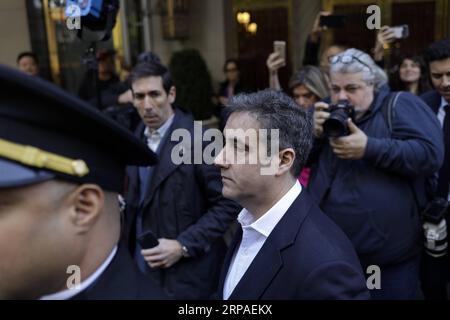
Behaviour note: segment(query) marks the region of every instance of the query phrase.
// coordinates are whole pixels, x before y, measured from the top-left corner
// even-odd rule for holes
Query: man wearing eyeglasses
[[[386,75],[367,54],[355,49],[349,49],[330,59],[331,102],[354,106],[353,120],[350,112],[346,124],[346,134],[331,137],[328,131],[324,132],[324,125],[330,116],[330,104],[316,103],[314,115],[315,145],[321,145],[317,165],[313,167],[309,189],[322,210],[337,223],[352,241],[364,270],[373,265],[379,266],[381,283],[371,291],[372,299],[416,299],[418,291],[421,228],[418,209],[427,202],[422,197],[425,193],[424,177],[431,175],[439,169],[443,159],[442,135],[437,121],[432,113],[420,99],[409,93],[400,93],[389,116],[385,110],[391,96],[388,88]]]

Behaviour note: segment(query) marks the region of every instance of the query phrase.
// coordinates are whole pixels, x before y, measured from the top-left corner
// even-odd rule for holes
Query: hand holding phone
[[[158,240],[152,231],[146,231],[137,237],[137,240],[142,249],[149,249],[155,247],[159,245],[159,241]]]
[[[409,26],[405,24],[405,25],[391,27],[390,29],[393,33],[396,39],[404,39],[409,37]]]
[[[284,41],[274,41],[274,53],[277,53],[278,57],[284,61],[284,66],[286,63],[286,42]]]
[[[322,15],[321,14],[319,23],[320,27],[334,28],[338,28],[343,27],[346,22],[346,16],[342,15]]]

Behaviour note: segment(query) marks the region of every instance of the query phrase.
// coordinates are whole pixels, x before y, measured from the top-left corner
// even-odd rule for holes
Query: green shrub
[[[177,104],[191,111],[196,120],[203,120],[208,119],[212,116],[213,110],[213,105],[211,99],[213,92],[211,77],[206,64],[204,60],[198,51],[194,49],[186,49],[174,53],[171,58],[169,67],[175,83],[176,89],[176,104]]]

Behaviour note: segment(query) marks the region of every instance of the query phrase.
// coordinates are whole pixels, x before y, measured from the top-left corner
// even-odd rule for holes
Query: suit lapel
[[[230,265],[233,256],[235,251],[236,251],[242,239],[242,229],[240,225],[239,223],[239,225],[235,235],[226,254],[219,279],[219,286],[218,290],[217,295],[221,299],[223,299],[223,290],[224,284]]]
[[[139,174],[138,167],[134,166],[127,168],[127,171],[129,190],[127,190],[127,201],[130,203],[138,203],[139,195]]]
[[[139,166],[132,166],[127,169],[127,171],[129,182],[129,188],[128,193],[130,194],[129,201],[132,201],[132,203],[139,203],[140,183],[139,170]],[[145,125],[142,121],[138,126],[135,132],[135,136],[140,140],[146,145],[147,145],[146,139],[144,135]]]
[[[179,110],[175,108],[174,111],[175,112],[174,121],[161,142],[162,144],[158,153],[159,160],[156,166],[154,167],[152,177],[145,199],[143,206],[145,208],[151,201],[155,193],[159,186],[179,165],[174,163],[171,158],[173,148],[180,142],[171,141],[171,136],[174,129],[179,128],[184,128],[181,123],[182,114]]]
[[[433,97],[434,103],[432,103],[432,107],[434,112],[437,114],[439,110],[441,103],[441,96],[436,90],[435,93]]]
[[[260,299],[276,275],[283,266],[282,251],[294,243],[301,226],[311,207],[311,201],[304,188],[301,193],[293,203],[280,221],[275,227],[241,279],[230,296],[229,300],[245,300]]]
[[[249,300],[260,299],[264,292],[283,265],[283,263],[280,252],[276,245],[269,242],[266,242],[257,255],[233,291],[229,299],[232,300]]]
[[[140,188],[138,171],[138,167],[134,166],[127,168],[128,189],[126,192],[126,209],[124,217],[125,221],[123,228],[125,228],[126,235],[129,237],[132,235],[133,226],[134,228],[136,221],[136,213],[137,215],[136,209],[139,202],[139,192]],[[127,239],[127,241],[134,241],[134,239]]]

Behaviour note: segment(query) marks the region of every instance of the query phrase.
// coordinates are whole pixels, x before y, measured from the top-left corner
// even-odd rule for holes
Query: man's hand
[[[314,134],[316,138],[318,138],[322,137],[323,133],[323,125],[325,121],[329,118],[330,114],[329,112],[323,111],[327,109],[328,109],[329,105],[323,102],[319,102],[314,104],[314,112],[313,116],[314,124]]]
[[[153,248],[141,250],[141,253],[148,264],[152,268],[169,268],[181,259],[183,255],[182,245],[176,240],[167,239],[161,238],[159,241],[159,245]]]
[[[330,139],[330,144],[333,149],[333,151],[339,158],[343,159],[352,160],[356,160],[361,159],[364,155],[367,144],[368,139],[366,134],[361,130],[348,118],[348,127],[351,134],[347,136],[338,138],[334,138]]]

